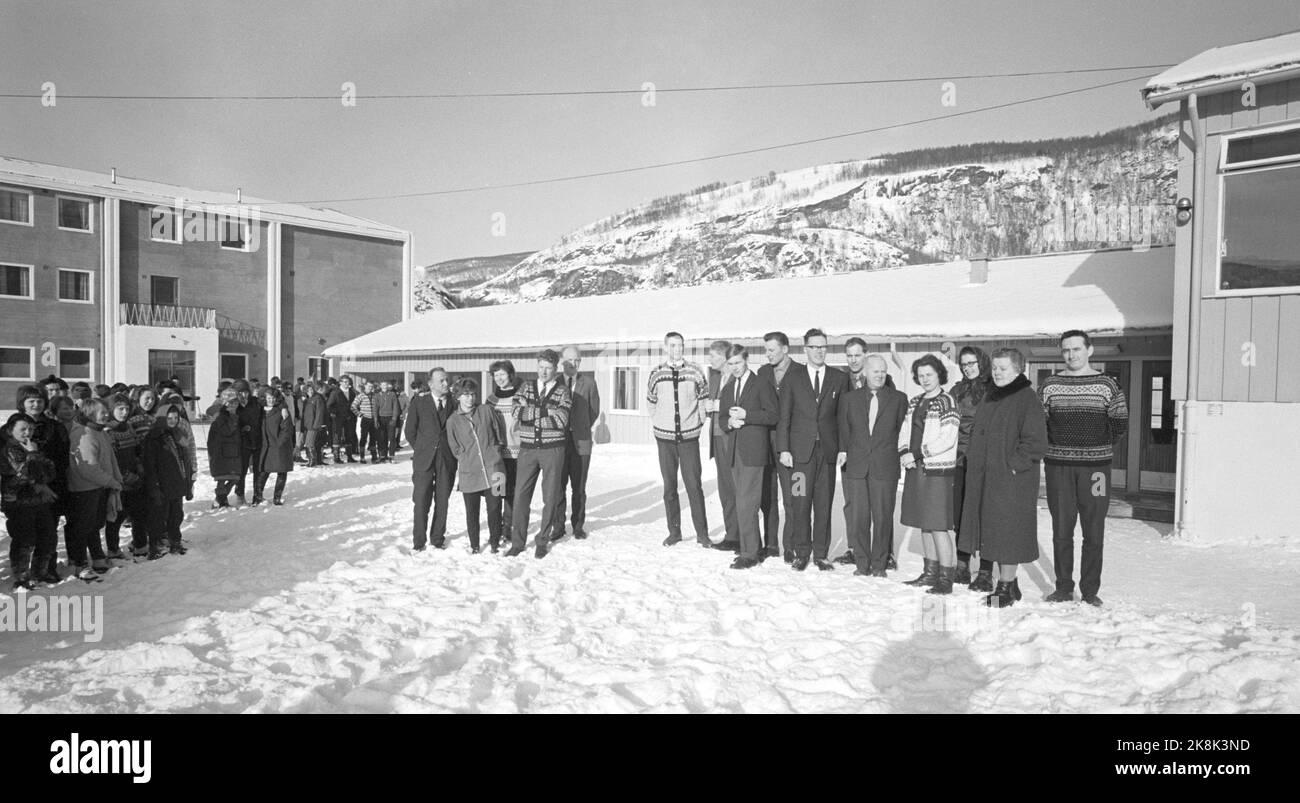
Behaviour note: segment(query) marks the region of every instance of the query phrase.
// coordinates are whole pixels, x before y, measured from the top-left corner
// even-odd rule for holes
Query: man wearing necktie
[[[446,544],[445,534],[449,501],[457,471],[457,464],[447,441],[446,422],[451,412],[448,402],[449,385],[445,369],[438,367],[429,372],[430,395],[420,394],[410,402],[403,433],[413,449],[412,465],[414,516],[413,534],[415,551],[424,551],[427,538],[435,548],[444,549]],[[428,526],[431,503],[434,509],[432,527]]]
[[[887,366],[884,358],[873,354],[865,362],[866,385],[860,390],[845,394],[838,409],[838,462],[844,469],[845,494],[852,519],[849,526],[848,539],[857,567],[855,575],[885,577],[893,531],[894,513],[901,470],[897,452],[897,440],[907,412],[908,402],[906,395],[886,384]]]
[[[776,449],[780,464],[791,471],[789,516],[792,520],[793,568],[798,571],[806,570],[811,556],[819,570],[833,570],[833,565],[828,560],[831,526],[830,522],[835,485],[835,463],[838,453],[838,408],[842,396],[847,392],[848,380],[844,372],[826,365],[828,338],[822,330],[813,328],[804,335],[805,366],[797,365],[787,373],[779,393],[779,415],[776,431]]]
[[[748,351],[741,344],[733,344],[727,351],[726,366],[732,378],[722,388],[717,409],[718,415],[726,417],[721,426],[726,440],[724,449],[735,491],[735,505],[739,539],[739,555],[731,565],[732,569],[748,569],[759,565],[762,546],[760,538],[758,519],[766,466],[771,462],[770,430],[777,421],[779,404],[776,391],[768,379],[748,370]]]
[[[562,351],[563,381],[569,389],[572,403],[565,448],[565,462],[561,480],[561,491],[558,498],[552,540],[562,537],[565,531],[566,504],[564,490],[566,485],[571,489],[572,505],[572,526],[575,539],[585,539],[586,487],[593,446],[592,428],[600,413],[600,398],[596,383],[592,377],[578,373],[582,358],[577,346],[567,346]]]

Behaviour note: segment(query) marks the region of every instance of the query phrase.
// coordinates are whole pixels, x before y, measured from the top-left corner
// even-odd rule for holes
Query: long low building
[[[791,356],[802,361],[802,332],[816,326],[830,334],[830,364],[844,366],[843,345],[850,336],[862,337],[873,351],[887,352],[894,343],[903,366],[927,351],[946,353],[954,362],[961,345],[1016,346],[1026,353],[1032,383],[1060,368],[1059,332],[1076,327],[1095,334],[1096,362],[1117,377],[1130,399],[1133,430],[1117,451],[1114,482],[1119,489],[1172,492],[1177,438],[1169,385],[1173,302],[1173,248],[1151,247],[961,261],[840,274],[685,287],[624,294],[431,312],[325,349],[332,372],[408,382],[436,365],[487,385],[490,362],[509,358],[524,378],[533,378],[537,351],[573,344],[583,350],[583,372],[595,378],[604,404],[596,438],[609,442],[650,443],[652,435],[644,400],[649,371],[662,360],[662,338],[667,331],[683,332],[691,358],[703,363],[709,344],[719,338],[748,345],[755,368],[763,361],[762,335],[779,329],[791,337]],[[890,362],[895,383],[907,393],[919,392],[907,372]]]

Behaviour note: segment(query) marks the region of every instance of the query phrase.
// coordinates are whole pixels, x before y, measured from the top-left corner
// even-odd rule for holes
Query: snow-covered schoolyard
[[[592,460],[588,541],[561,540],[545,560],[469,554],[459,493],[453,496],[449,549],[410,552],[409,450],[390,466],[350,465],[292,472],[284,506],[209,512],[212,480],[203,477],[187,513],[188,555],[122,566],[93,586],[73,580],[31,594],[104,596],[102,640],[88,643],[81,633],[0,632],[0,712],[636,712],[1300,712],[1300,545],[1282,535],[1274,543],[1190,545],[1165,540],[1170,526],[1123,519],[1108,521],[1102,609],[1042,602],[1052,586],[1050,519],[1040,511],[1041,560],[1021,575],[1025,601],[1006,611],[989,611],[964,587],[942,600],[898,583],[920,571],[919,535],[900,528],[900,570],[887,580],[853,577],[851,570],[794,572],[778,558],[746,572],[730,571],[731,553],[701,549],[690,540],[665,549],[661,491],[653,448],[603,445]],[[721,517],[711,465],[706,462],[706,489],[714,538],[721,538]],[[831,555],[843,549],[843,520],[839,520]]]

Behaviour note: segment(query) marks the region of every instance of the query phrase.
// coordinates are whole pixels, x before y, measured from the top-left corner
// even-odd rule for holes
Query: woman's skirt
[[[926,474],[920,467],[905,471],[901,518],[902,525],[924,530],[941,531],[954,529],[953,475]]]

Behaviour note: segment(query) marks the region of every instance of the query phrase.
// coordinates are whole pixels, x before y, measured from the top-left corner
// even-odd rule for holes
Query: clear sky
[[[712,182],[928,145],[1090,133],[1149,119],[1137,90],[1155,70],[1058,76],[956,80],[956,106],[943,107],[940,76],[1176,63],[1210,47],[1300,29],[1300,1],[1279,0],[1226,3],[1215,0],[1103,0],[1099,2],[725,2],[664,0],[565,2],[267,2],[88,2],[0,0],[0,92],[38,94],[48,80],[60,95],[340,95],[344,81],[357,85],[355,108],[338,100],[110,100],[61,97],[52,109],[36,98],[0,99],[0,154],[210,189],[242,189],[255,197],[319,203],[413,231],[416,263],[542,248],[575,227],[657,196]],[[676,167],[538,186],[426,197],[340,202],[334,199],[416,193],[518,182],[679,160],[871,128],[1131,77],[1128,83],[1068,97],[871,134]],[[935,76],[920,83],[696,93],[659,93],[648,107],[641,94],[457,99],[368,100],[365,95],[613,89],[831,81]]]

